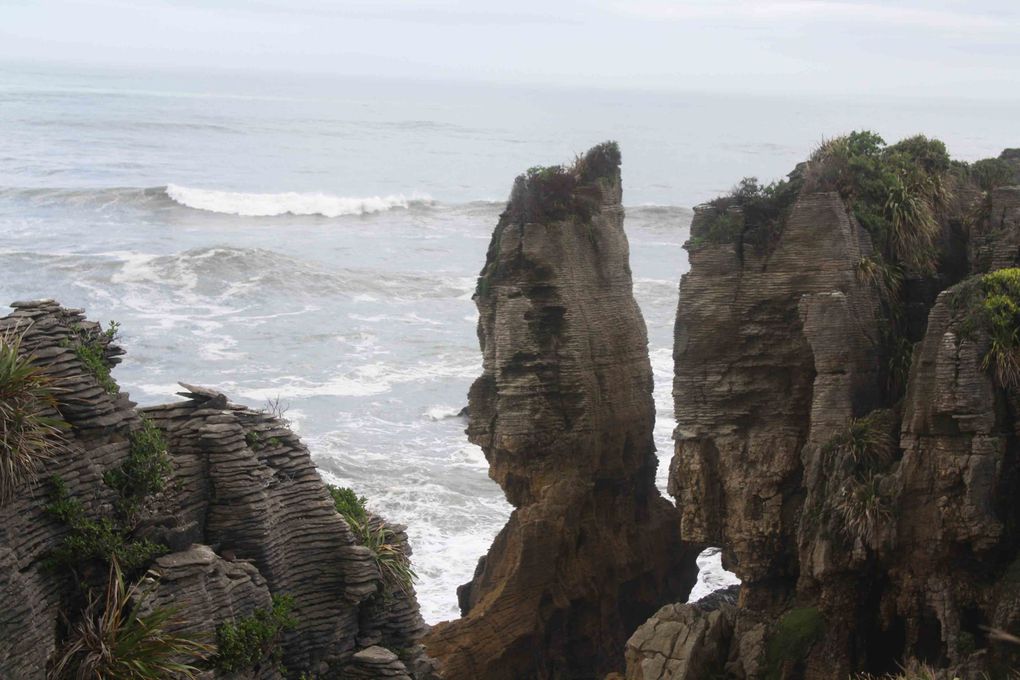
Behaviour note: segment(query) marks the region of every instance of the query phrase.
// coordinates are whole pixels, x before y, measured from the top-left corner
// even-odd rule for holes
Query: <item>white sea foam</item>
[[[426,409],[425,417],[432,421],[438,421],[459,416],[463,407],[459,407],[446,405],[435,405]]]
[[[166,188],[167,197],[182,205],[195,209],[219,213],[255,217],[264,217],[288,214],[295,215],[321,215],[327,217],[370,214],[398,208],[406,209],[415,203],[430,204],[432,199],[427,195],[416,192],[408,196],[402,194],[383,196],[359,197],[347,197],[321,193],[247,193],[195,188],[170,184]]]
[[[695,602],[717,590],[734,585],[739,585],[740,581],[734,574],[723,569],[721,551],[717,548],[708,548],[698,556],[697,563],[699,570],[698,579],[689,596],[689,602]]]

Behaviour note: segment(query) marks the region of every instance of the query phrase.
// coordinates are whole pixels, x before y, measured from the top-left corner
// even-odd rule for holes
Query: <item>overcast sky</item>
[[[866,0],[369,0],[70,0],[36,1],[0,0],[0,61],[15,62],[37,61],[145,67],[250,69],[369,76],[456,79],[658,89],[773,92],[862,93],[1017,99],[1020,94],[1020,0]]]

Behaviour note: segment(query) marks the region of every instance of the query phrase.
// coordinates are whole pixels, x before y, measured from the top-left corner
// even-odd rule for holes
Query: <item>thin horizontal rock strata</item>
[[[655,490],[654,406],[645,325],[634,298],[623,219],[618,151],[613,143],[590,150],[574,167],[533,170],[518,179],[492,239],[475,298],[480,314],[478,334],[483,353],[483,374],[474,382],[469,394],[469,439],[483,448],[493,477],[516,509],[479,565],[472,581],[459,590],[463,618],[435,627],[425,641],[447,680],[534,678],[588,678],[623,669],[623,643],[637,625],[664,603],[689,592],[696,574],[693,551],[681,542],[677,512]]]

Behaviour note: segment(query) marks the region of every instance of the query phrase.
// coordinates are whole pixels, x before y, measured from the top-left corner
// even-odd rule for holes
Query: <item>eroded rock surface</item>
[[[273,594],[291,596],[296,626],[282,636],[283,664],[291,671],[325,678],[340,677],[348,667],[355,678],[367,662],[358,655],[367,650],[394,649],[376,677],[427,678],[431,671],[419,641],[425,630],[412,589],[381,592],[382,576],[369,548],[359,544],[352,530],[335,509],[305,447],[283,422],[271,414],[233,404],[214,390],[185,385],[184,400],[139,411],[115,385],[104,387],[75,354],[74,338],[85,331],[99,344],[109,365],[122,352],[78,312],[50,302],[16,304],[14,313],[0,321],[0,327],[23,334],[22,348],[60,382],[59,412],[70,425],[66,450],[38,470],[37,477],[0,511],[0,597],[8,603],[0,617],[0,677],[41,678],[58,642],[60,615],[74,619],[73,580],[45,565],[48,554],[59,545],[68,528],[45,512],[49,492],[47,478],[58,476],[91,517],[110,517],[116,494],[104,481],[103,474],[120,466],[128,455],[131,433],[140,427],[143,416],[164,433],[174,470],[165,491],[149,500],[131,535],[163,544],[165,553],[150,565],[157,584],[150,605],[171,604],[178,609],[185,629],[210,636],[219,624],[248,616],[256,609],[269,607]],[[403,528],[394,525],[392,542],[409,553]],[[266,664],[256,672],[259,678],[280,678],[275,665]],[[371,526],[378,527],[382,519],[370,518]]]
[[[691,270],[681,281],[675,348],[676,449],[669,484],[682,512],[684,537],[723,547],[724,564],[743,580],[737,606],[672,605],[661,610],[632,636],[627,651],[629,680],[707,677],[817,679],[891,671],[918,660],[951,677],[996,677],[1017,664],[1017,650],[988,636],[988,627],[1020,632],[1018,572],[1020,472],[1017,453],[1018,401],[1015,389],[997,381],[986,360],[991,340],[972,316],[974,277],[937,295],[958,280],[1020,263],[1019,187],[997,187],[985,193],[957,178],[956,194],[943,220],[937,271],[905,277],[894,305],[864,272],[872,241],[839,194],[802,191],[764,248],[737,239],[698,239],[708,214],[697,211],[690,244]],[[912,361],[904,385],[895,388],[894,353],[886,336],[893,313]]]
[[[681,542],[677,512],[655,490],[654,407],[645,325],[633,296],[623,216],[618,151],[610,144],[594,148],[570,170],[547,169],[519,177],[493,236],[476,295],[484,370],[470,390],[468,435],[486,453],[491,473],[516,509],[477,568],[474,579],[459,591],[464,618],[435,627],[425,642],[447,680],[533,678],[595,678],[623,668],[623,644],[636,626],[666,601],[685,596],[695,581],[695,552]]]

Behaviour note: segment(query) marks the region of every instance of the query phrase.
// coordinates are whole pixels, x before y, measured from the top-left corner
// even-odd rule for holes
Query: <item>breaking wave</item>
[[[284,215],[319,215],[327,217],[370,214],[395,209],[407,209],[415,205],[430,205],[433,201],[428,195],[415,193],[408,197],[402,194],[385,196],[359,197],[348,197],[319,193],[286,192],[282,193],[246,193],[194,188],[170,184],[165,189],[167,196],[178,204],[195,209],[219,213],[253,217],[266,217]]]

